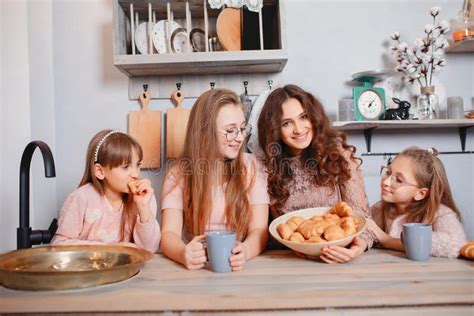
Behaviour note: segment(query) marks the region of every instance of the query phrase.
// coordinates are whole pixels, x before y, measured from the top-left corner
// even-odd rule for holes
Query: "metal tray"
[[[152,258],[153,254],[145,250],[131,247],[106,245],[81,245],[79,246],[60,246],[23,249],[6,253],[0,256],[0,284],[9,288],[23,290],[60,290],[82,288],[116,282],[127,279],[138,273],[146,261]]]

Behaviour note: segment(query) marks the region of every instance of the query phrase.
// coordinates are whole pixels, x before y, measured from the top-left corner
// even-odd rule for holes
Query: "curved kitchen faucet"
[[[17,229],[17,249],[26,248],[31,248],[31,246],[43,243],[49,243],[57,229],[57,220],[54,218],[48,230],[32,230],[29,221],[30,209],[29,205],[30,199],[30,167],[33,154],[38,146],[42,154],[45,171],[45,177],[50,178],[55,176],[55,166],[53,156],[49,147],[47,144],[41,141],[31,141],[25,148],[21,159],[20,170],[20,211],[19,213],[20,225]]]

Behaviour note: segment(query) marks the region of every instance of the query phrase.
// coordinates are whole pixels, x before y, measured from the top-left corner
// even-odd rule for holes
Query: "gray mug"
[[[408,259],[416,261],[423,261],[427,260],[430,256],[431,249],[432,245],[432,225],[428,224],[420,223],[407,223],[403,225],[403,230],[401,236],[401,240],[404,246],[406,254]]]
[[[232,250],[236,245],[236,233],[230,232],[220,231],[222,232],[209,232],[207,235],[207,251],[209,263],[211,270],[215,272],[231,272],[232,270],[229,260],[232,254]]]

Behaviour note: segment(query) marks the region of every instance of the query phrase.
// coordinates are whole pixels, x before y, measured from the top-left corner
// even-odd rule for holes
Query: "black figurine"
[[[409,118],[409,109],[412,105],[407,101],[402,101],[397,98],[392,98],[393,102],[397,104],[398,104],[398,108],[394,109],[387,109],[385,112],[384,116],[384,120],[408,120]]]

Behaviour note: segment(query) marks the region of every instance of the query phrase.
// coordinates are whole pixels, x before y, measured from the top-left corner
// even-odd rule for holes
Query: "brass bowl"
[[[83,288],[121,281],[129,278],[138,273],[145,261],[152,258],[153,254],[146,250],[130,247],[106,245],[80,245],[76,246],[65,246],[43,247],[24,249],[9,252],[0,256],[0,284],[9,288],[23,290],[59,290]]]

